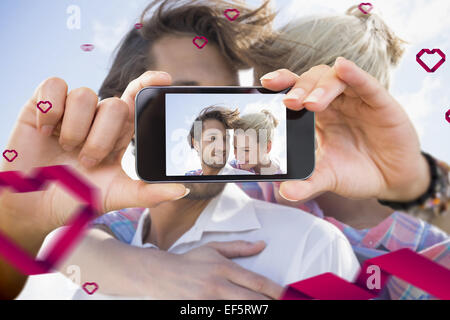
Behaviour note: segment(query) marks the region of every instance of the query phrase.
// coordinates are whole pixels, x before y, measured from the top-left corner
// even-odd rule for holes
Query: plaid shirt
[[[403,248],[409,248],[450,269],[450,239],[446,233],[428,223],[401,212],[396,212],[376,226],[370,229],[357,230],[330,217],[325,217],[315,201],[312,200],[298,206],[299,208],[326,220],[336,226],[345,234],[353,248],[356,255],[361,263],[370,258]],[[131,208],[117,211],[106,214],[94,221],[93,224],[103,224],[109,227],[119,240],[130,244],[136,230],[138,219],[146,208]],[[431,295],[393,276],[387,285],[384,298],[396,299],[435,299]],[[250,197],[275,203],[274,190],[274,183],[266,182],[247,182],[245,183],[237,183]]]
[[[186,176],[196,176],[203,175],[203,171],[202,169],[198,169],[196,170],[192,170],[185,173]]]

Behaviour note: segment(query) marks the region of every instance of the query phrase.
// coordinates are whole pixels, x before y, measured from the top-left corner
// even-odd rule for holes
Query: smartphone
[[[295,111],[286,108],[282,100],[289,89],[279,92],[274,92],[261,87],[231,87],[159,86],[144,88],[137,94],[135,104],[135,142],[136,172],[140,179],[149,183],[168,182],[235,182],[300,180],[307,179],[313,172],[315,165],[315,114],[307,110]]]

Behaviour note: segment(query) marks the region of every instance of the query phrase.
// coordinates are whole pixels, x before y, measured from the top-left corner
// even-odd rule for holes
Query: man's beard
[[[223,164],[213,163],[209,164],[205,162],[203,162],[204,165],[210,168],[215,169],[223,169],[221,168],[225,167],[225,163]]]
[[[224,157],[214,156],[207,157],[202,157],[201,162],[202,160],[203,165],[205,165],[210,168],[217,169],[222,169],[226,165],[228,157],[228,153],[222,156]],[[208,161],[204,159],[208,159],[210,161]]]
[[[222,192],[226,184],[224,183],[184,183],[185,187],[190,189],[190,193],[186,197],[186,199],[195,200],[205,200],[213,198]]]

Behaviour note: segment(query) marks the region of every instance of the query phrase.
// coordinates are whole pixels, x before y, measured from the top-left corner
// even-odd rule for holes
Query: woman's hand
[[[375,197],[379,199],[405,202],[417,199],[427,190],[430,180],[428,164],[422,155],[418,136],[410,120],[402,107],[376,79],[345,58],[338,58],[334,66],[318,66],[299,76],[285,69],[268,74],[261,78],[263,87],[273,90],[281,90],[293,87],[283,100],[287,107],[294,110],[307,109],[316,113],[316,130],[318,142],[315,171],[309,179],[302,181],[289,181],[281,184],[280,193],[288,200],[306,200],[312,198],[325,191],[330,191],[345,197],[361,199]]]

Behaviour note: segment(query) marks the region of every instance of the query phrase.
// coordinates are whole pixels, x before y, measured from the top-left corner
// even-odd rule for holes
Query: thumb
[[[225,242],[211,242],[206,245],[216,250],[222,255],[227,258],[232,258],[252,256],[257,254],[261,252],[266,246],[264,241],[251,242],[240,240],[235,241]]]
[[[189,194],[190,190],[181,184],[176,184],[172,183],[168,184],[151,184],[134,180],[126,176],[118,183],[114,184],[113,189],[109,191],[106,199],[105,200],[106,212],[127,208],[139,207],[152,208],[163,202],[178,200]]]
[[[332,190],[333,183],[333,177],[335,176],[332,172],[328,173],[322,166],[322,168],[318,165],[315,169],[311,177],[305,180],[297,181],[288,181],[281,183],[279,190],[279,194],[285,199],[292,202],[297,201],[306,201],[312,199],[316,197],[320,194],[324,192]]]

